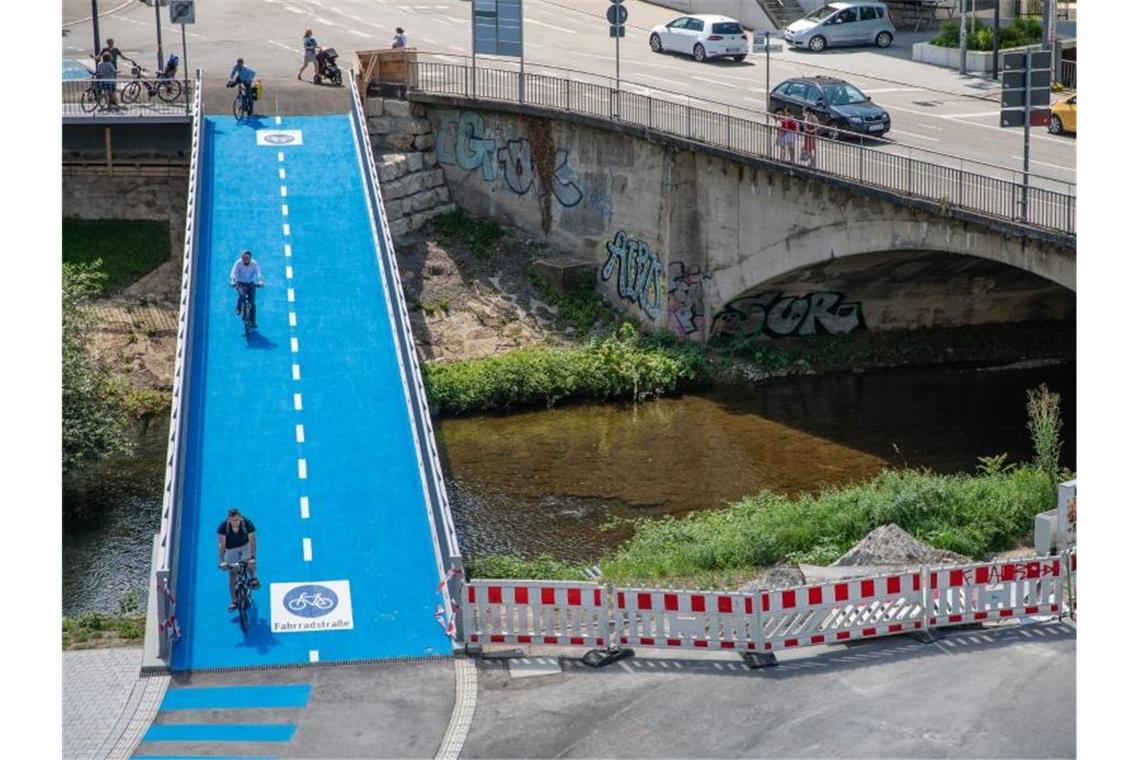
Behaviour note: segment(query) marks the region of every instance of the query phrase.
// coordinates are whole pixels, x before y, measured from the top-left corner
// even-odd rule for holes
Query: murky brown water
[[[525,555],[548,554],[572,560],[593,560],[627,536],[627,532],[600,530],[609,517],[653,516],[716,507],[766,488],[788,494],[865,479],[884,467],[925,466],[940,472],[974,471],[978,456],[1007,451],[1015,461],[1033,457],[1025,425],[1025,391],[1043,382],[1062,394],[1066,442],[1063,464],[1075,468],[1075,364],[1025,370],[980,371],[939,369],[781,380],[745,393],[737,389],[661,400],[637,406],[591,405],[445,420],[436,426],[451,502],[464,554],[475,555],[507,551]],[[161,505],[165,420],[140,437],[139,458],[103,464],[93,475],[102,486],[64,495],[64,499],[95,498],[99,519],[64,535],[64,614],[90,609],[115,611],[123,592],[145,589],[151,535],[157,530]]]

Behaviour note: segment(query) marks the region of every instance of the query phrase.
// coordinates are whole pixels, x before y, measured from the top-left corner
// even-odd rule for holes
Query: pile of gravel
[[[966,563],[970,561],[968,557],[949,551],[936,549],[918,540],[895,524],[890,524],[875,529],[839,559],[832,563],[833,567],[874,565],[879,566],[907,566],[927,564],[949,564]]]

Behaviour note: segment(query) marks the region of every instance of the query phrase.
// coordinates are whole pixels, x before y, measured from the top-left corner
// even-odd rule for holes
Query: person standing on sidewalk
[[[299,71],[297,76],[298,80],[303,80],[303,74],[311,63],[316,69],[315,57],[317,48],[317,42],[313,36],[311,29],[306,29],[304,33],[303,39],[304,57],[303,64]]]
[[[392,49],[402,49],[407,47],[408,42],[407,37],[402,27],[396,27],[396,34],[393,39],[392,46],[391,44]]]

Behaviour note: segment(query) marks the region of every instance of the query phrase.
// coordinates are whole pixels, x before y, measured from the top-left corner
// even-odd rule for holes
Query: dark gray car
[[[809,110],[816,114],[827,136],[834,138],[846,131],[876,136],[886,135],[891,126],[889,113],[880,106],[871,102],[871,98],[846,81],[830,77],[817,76],[787,79],[773,89],[769,96],[768,110],[773,113],[785,110],[800,119]]]

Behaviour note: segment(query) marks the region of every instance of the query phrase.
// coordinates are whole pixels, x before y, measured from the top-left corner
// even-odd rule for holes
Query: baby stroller
[[[317,52],[316,57],[316,72],[313,78],[314,84],[321,84],[322,78],[329,80],[334,86],[342,86],[342,73],[336,63],[337,53],[334,48],[326,48]]]

